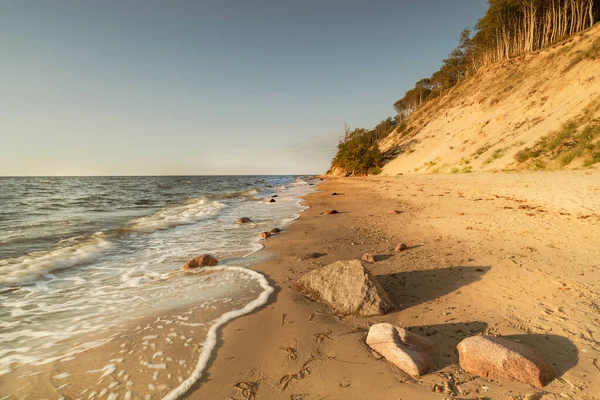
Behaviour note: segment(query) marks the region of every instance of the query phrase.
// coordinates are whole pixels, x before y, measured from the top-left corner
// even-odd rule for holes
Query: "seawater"
[[[173,318],[190,329],[186,310],[197,310],[196,320],[205,314],[204,322],[195,323],[203,329],[202,346],[210,350],[214,345],[214,332],[220,324],[263,303],[270,293],[263,277],[244,268],[260,260],[258,232],[275,228],[284,228],[303,211],[299,197],[314,190],[310,178],[303,176],[189,176],[183,177],[94,177],[0,178],[0,374],[27,376],[27,367],[74,360],[82,353],[116,340],[120,334],[103,334],[150,315],[164,315],[170,310],[180,310]],[[212,253],[221,260],[220,267],[208,274],[184,273],[179,270],[183,263],[201,253]],[[199,360],[197,365],[178,376],[181,387],[198,377],[206,363]],[[162,391],[174,399],[178,391],[172,386]],[[250,216],[252,223],[237,225],[236,219]],[[211,356],[207,351],[202,351],[199,358]],[[60,374],[67,382],[69,373]],[[275,195],[276,203],[267,202]]]

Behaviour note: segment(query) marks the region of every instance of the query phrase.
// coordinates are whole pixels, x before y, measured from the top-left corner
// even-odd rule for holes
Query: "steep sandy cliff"
[[[491,171],[517,169],[567,169],[597,166],[600,158],[600,24],[593,28],[549,48],[492,66],[467,79],[442,97],[431,102],[409,117],[407,129],[392,133],[380,143],[380,148],[391,159],[382,170],[384,175],[407,173],[467,172],[481,170]]]

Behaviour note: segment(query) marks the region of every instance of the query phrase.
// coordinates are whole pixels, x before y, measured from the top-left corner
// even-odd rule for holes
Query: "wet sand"
[[[170,309],[151,311],[147,316],[136,318],[115,327],[105,328],[99,327],[95,334],[75,337],[60,344],[67,350],[62,359],[38,365],[15,364],[12,373],[0,375],[0,392],[8,398],[59,399],[160,399],[171,393],[175,395],[178,388],[189,380],[195,381],[200,357],[210,355],[214,345],[210,332],[218,322],[246,307],[264,304],[263,300],[258,301],[264,291],[259,282],[251,276],[255,272],[245,272],[239,280],[244,289],[216,291],[212,288],[215,296]],[[191,271],[179,274],[192,285],[192,279],[214,280],[225,279],[231,275],[219,273],[216,266],[212,271]],[[97,344],[88,350],[72,355],[68,355],[68,350],[84,342]]]

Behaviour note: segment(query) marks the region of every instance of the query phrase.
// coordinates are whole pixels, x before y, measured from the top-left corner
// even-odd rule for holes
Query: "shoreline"
[[[169,307],[153,309],[142,305],[143,313],[115,325],[65,339],[59,344],[66,350],[56,353],[60,356],[39,363],[13,363],[13,368],[0,376],[0,385],[4,394],[9,394],[8,398],[20,398],[30,396],[42,398],[77,398],[83,394],[91,399],[107,396],[112,399],[121,398],[179,398],[204,371],[206,362],[212,359],[216,336],[221,326],[229,321],[251,312],[269,300],[269,294],[274,290],[263,276],[252,269],[238,266],[258,265],[265,255],[254,255],[264,248],[264,243],[253,236],[252,249],[236,257],[223,259],[223,266],[182,272],[178,269],[169,273],[169,279],[176,279],[181,283],[174,284],[184,296]],[[211,290],[222,291],[216,297],[209,293],[192,302],[186,301],[189,290],[184,289],[196,284],[196,279],[215,282]],[[302,199],[297,195],[291,197],[298,210],[274,225],[285,228],[298,218],[304,208],[300,206]],[[266,220],[257,215],[259,224],[265,224]],[[215,278],[211,277],[215,271],[222,271]],[[76,347],[83,350],[71,354]],[[186,278],[182,275],[198,275]],[[235,279],[235,275],[245,278]],[[236,283],[231,287],[230,281]]]
[[[34,397],[136,399],[180,398],[285,399],[397,399],[400,393],[403,400],[458,398],[524,399],[527,394],[549,392],[575,399],[598,400],[600,381],[593,378],[599,369],[594,360],[600,359],[600,321],[594,299],[600,297],[600,250],[594,239],[600,235],[600,171],[579,171],[558,173],[431,175],[329,179],[318,184],[317,191],[302,197],[303,212],[279,234],[261,242],[263,247],[246,255],[257,257],[247,269],[260,275],[273,291],[264,304],[213,329],[225,309],[216,303],[197,302],[178,308],[149,313],[146,317],[118,327],[109,343],[87,351],[85,357],[31,368],[32,376],[3,376],[1,386],[19,398],[18,391]],[[396,305],[396,311],[377,317],[336,317],[326,306],[308,299],[290,288],[302,274],[340,260],[358,259],[367,252],[375,256],[376,263],[364,263]],[[470,376],[459,368],[455,345],[465,337],[480,334],[504,336],[530,345],[554,363],[559,377],[542,390],[515,383]],[[364,341],[370,325],[386,321],[432,339],[436,344],[431,356],[431,371],[415,380],[370,350]],[[235,299],[235,312],[259,300],[252,288],[243,286],[244,296]],[[398,254],[392,249],[402,241],[410,248]],[[203,351],[212,330],[212,352]],[[447,389],[445,393],[434,393],[434,384]],[[199,364],[207,365],[195,382]],[[320,215],[335,208],[340,214]],[[187,380],[186,389],[177,390]]]
[[[596,217],[585,213],[600,203],[597,171],[554,174],[483,174],[350,178],[334,178],[318,184],[319,191],[305,196],[303,204],[310,207],[282,235],[266,240],[264,250],[271,258],[252,267],[267,277],[276,290],[267,304],[249,315],[230,321],[220,332],[219,345],[203,378],[183,397],[193,399],[209,398],[306,399],[331,398],[397,398],[400,392],[403,399],[442,399],[452,393],[435,394],[431,387],[453,381],[466,397],[519,398],[531,393],[567,393],[574,398],[594,399],[593,394],[600,392],[600,383],[591,378],[597,370],[591,361],[600,354],[597,344],[598,324],[579,305],[581,297],[592,304],[600,271],[592,262],[600,250],[592,246],[594,234],[600,232]],[[394,300],[398,310],[385,316],[364,318],[334,316],[325,306],[307,299],[289,288],[301,274],[336,261],[359,258],[365,251],[378,256],[379,262],[366,265]],[[506,336],[530,345],[552,361],[560,376],[541,391],[518,383],[490,380],[469,375],[458,368],[455,346],[462,338],[481,333]],[[436,342],[430,373],[415,380],[373,354],[363,343],[370,323],[389,322],[428,336]],[[394,255],[393,248],[401,240],[413,248],[406,252]],[[525,228],[535,231],[542,226],[546,232],[533,238]],[[338,208],[339,215],[320,216],[324,210]],[[582,281],[576,275],[587,266],[588,277]],[[561,319],[559,313],[577,315],[577,320]],[[544,186],[561,191],[545,197]],[[306,253],[321,253],[320,258],[303,258]],[[581,194],[591,190],[592,197],[582,200]],[[403,211],[400,215],[386,215],[392,209]],[[547,293],[558,293],[557,298],[547,299]],[[560,298],[577,294],[579,300]],[[565,238],[564,230],[577,235]],[[549,260],[553,260],[553,270],[546,267]],[[560,289],[566,285],[574,291]]]

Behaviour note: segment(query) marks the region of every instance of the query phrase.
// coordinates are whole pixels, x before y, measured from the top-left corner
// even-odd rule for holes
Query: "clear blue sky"
[[[462,28],[474,25],[487,9],[486,0],[361,0],[317,0],[105,1],[54,1],[2,0],[0,4],[0,175],[256,174],[319,173],[327,170],[345,120],[352,127],[371,127],[394,112],[392,104],[419,79],[430,75],[455,46]]]

